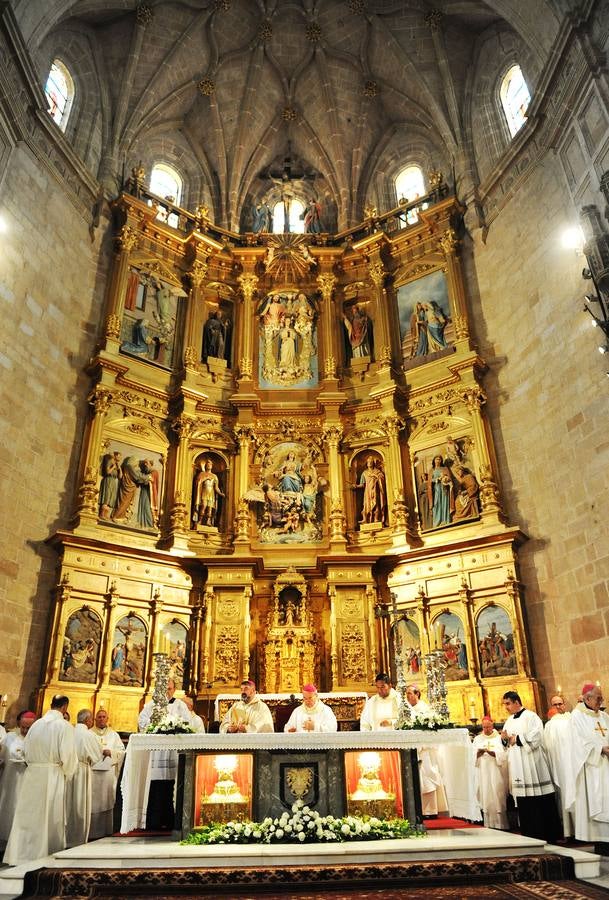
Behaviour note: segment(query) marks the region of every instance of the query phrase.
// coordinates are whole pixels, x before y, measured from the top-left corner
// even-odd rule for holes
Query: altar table
[[[438,748],[450,815],[470,819],[479,818],[479,811],[474,800],[474,773],[470,735],[465,727],[435,731],[396,731],[277,734],[204,734],[180,735],[132,734],[128,744],[122,782],[123,806],[121,833],[146,828],[150,756],[153,750],[175,750],[181,755],[176,800],[176,837],[185,836],[195,823],[197,758],[203,756],[218,758],[225,754],[253,756],[254,782],[261,789],[253,796],[251,810],[254,818],[262,818],[268,814],[277,815],[278,799],[271,784],[271,772],[277,770],[278,760],[294,760],[293,766],[303,766],[308,759],[315,759],[328,773],[327,811],[337,815],[345,815],[347,803],[344,785],[345,754],[372,751],[398,751],[401,759],[404,816],[412,821],[420,821],[420,798],[416,750],[426,747]]]

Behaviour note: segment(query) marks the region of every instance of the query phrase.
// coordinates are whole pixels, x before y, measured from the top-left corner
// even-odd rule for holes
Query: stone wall
[[[606,670],[606,651],[609,628],[609,553],[606,528],[609,497],[609,439],[607,435],[607,364],[597,350],[598,341],[589,316],[582,312],[584,292],[589,288],[580,275],[586,259],[561,247],[562,230],[579,222],[558,157],[549,153],[536,165],[526,181],[498,214],[483,245],[481,230],[474,232],[474,255],[480,297],[474,299],[478,345],[491,368],[485,384],[490,398],[486,407],[493,424],[505,504],[511,522],[520,526],[531,538],[522,551],[522,569],[535,670],[550,694],[559,684],[573,702],[586,678],[600,679]]]
[[[89,378],[82,370],[93,351],[97,333],[107,261],[103,261],[98,271],[103,228],[98,229],[92,243],[85,211],[74,206],[59,180],[22,141],[13,150],[3,175],[0,209],[3,225],[0,277],[0,509],[3,513],[0,534],[0,632],[3,636],[0,657],[0,692],[9,695],[9,715],[31,703],[30,694],[40,683],[40,669],[50,622],[51,593],[55,580],[56,553],[43,543],[57,529],[66,526],[73,508],[73,491],[85,418]]]

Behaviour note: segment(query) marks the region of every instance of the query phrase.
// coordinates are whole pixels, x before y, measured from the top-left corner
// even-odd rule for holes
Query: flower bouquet
[[[149,725],[146,729],[146,733],[170,735],[181,734],[191,734],[195,733],[195,729],[190,725],[181,720],[175,720],[165,715],[158,723]]]
[[[322,816],[298,799],[292,806],[291,815],[286,811],[279,817],[268,817],[260,822],[236,821],[206,825],[192,831],[182,843],[192,845],[242,843],[260,843],[264,844],[330,842],[338,843],[357,840],[376,840],[422,836],[423,831],[411,826],[408,820],[396,818],[384,820],[367,816],[360,817],[348,816],[337,818],[331,815]]]
[[[401,730],[426,730],[435,731],[455,727],[446,716],[443,716],[431,708],[428,712],[413,714],[410,719],[399,722],[395,727]]]

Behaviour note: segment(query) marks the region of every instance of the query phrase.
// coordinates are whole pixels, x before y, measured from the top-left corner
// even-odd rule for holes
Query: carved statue
[[[210,357],[218,359],[229,359],[229,342],[230,322],[228,318],[224,318],[220,309],[210,313],[203,332],[202,355],[203,362]]]
[[[99,512],[100,518],[109,519],[116,504],[118,494],[119,480],[122,474],[121,469],[121,454],[116,451],[114,452],[105,454],[102,460],[102,476],[100,488],[99,505]]]
[[[200,462],[200,470],[195,477],[194,486],[194,503],[193,522],[196,528],[197,523],[209,526],[216,526],[218,518],[219,506],[218,498],[224,498],[225,494],[221,491],[218,477],[213,471],[213,465],[211,459],[206,459]]]
[[[254,210],[252,230],[255,233],[269,233],[272,229],[272,217],[271,210],[265,201],[255,205]]]
[[[354,486],[355,490],[363,490],[363,502],[360,523],[377,523],[386,524],[387,503],[385,477],[380,460],[370,455],[366,460],[365,467],[361,473],[358,484]]]
[[[346,357],[348,362],[351,358],[373,357],[373,328],[371,319],[368,316],[364,307],[356,305],[353,309],[351,316],[343,315],[343,321],[346,333]]]
[[[323,227],[321,219],[321,206],[315,199],[311,199],[306,208],[304,215],[304,227],[305,233],[318,234],[323,231]]]

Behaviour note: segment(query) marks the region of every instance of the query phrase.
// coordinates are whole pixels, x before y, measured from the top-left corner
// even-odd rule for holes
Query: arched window
[[[176,170],[164,163],[160,163],[153,166],[150,177],[150,191],[160,197],[176,205],[180,205],[182,197],[183,185],[182,179]],[[175,213],[167,214],[167,210],[160,208],[156,217],[162,221],[166,221],[171,227],[178,227],[179,219]]]
[[[421,168],[417,165],[409,165],[400,171],[395,180],[395,185],[398,201],[405,199],[409,204],[427,193],[423,172]],[[418,214],[416,209],[410,209],[406,215],[406,223],[410,225],[416,223],[418,219]],[[428,204],[424,204],[421,208],[425,208]]]
[[[49,105],[48,112],[61,130],[65,132],[75,93],[74,81],[68,69],[59,59],[55,59],[52,64],[45,87],[45,94]]]
[[[519,131],[526,121],[526,113],[531,100],[531,96],[520,66],[516,64],[511,66],[503,78],[500,88],[500,98],[512,138]]]
[[[304,219],[305,207],[303,202],[296,198],[291,198],[289,204],[289,233],[304,233]],[[279,200],[273,208],[273,233],[283,233],[286,231],[285,227],[285,212],[283,200]]]

